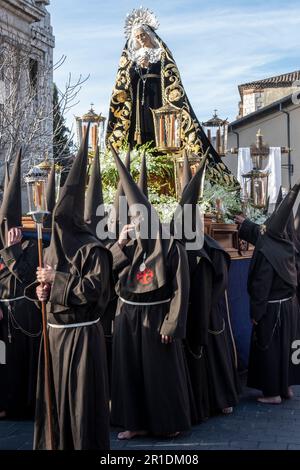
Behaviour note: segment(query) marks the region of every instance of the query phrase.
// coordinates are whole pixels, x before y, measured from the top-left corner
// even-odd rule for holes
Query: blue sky
[[[178,66],[187,94],[200,121],[208,119],[216,107],[220,116],[233,121],[237,115],[239,96],[237,86],[242,83],[299,69],[300,35],[300,2],[291,0],[284,1],[270,0],[264,2],[255,0],[217,0],[213,2],[200,0],[153,0],[141,4],[154,11],[160,22],[158,33],[172,51]],[[127,13],[140,6],[141,2],[129,0],[52,0],[48,8],[51,14],[56,46],[54,55],[56,60],[62,55],[66,55],[67,59],[62,67],[57,70],[54,78],[60,89],[64,88],[69,72],[75,81],[80,74],[91,76],[79,94],[80,103],[68,114],[68,124],[73,123],[73,114],[80,115],[87,111],[91,102],[95,103],[95,110],[107,116],[110,97],[114,82],[120,55],[125,42],[123,32],[124,20]]]

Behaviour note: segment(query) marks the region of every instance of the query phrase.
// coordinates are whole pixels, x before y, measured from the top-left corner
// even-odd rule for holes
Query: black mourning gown
[[[131,67],[130,72],[133,96],[133,105],[130,130],[129,131],[129,142],[131,147],[136,145],[135,137],[137,104],[138,89],[139,90],[140,102],[140,118],[141,138],[142,144],[153,141],[155,145],[155,138],[153,118],[151,108],[156,109],[162,106],[161,79],[160,75],[161,71],[161,62],[159,61],[150,65],[148,69],[144,68],[140,68],[140,74],[138,71],[135,64]],[[143,83],[140,79],[140,75],[150,74],[159,75],[156,77],[150,77],[145,80],[144,104],[142,106]]]

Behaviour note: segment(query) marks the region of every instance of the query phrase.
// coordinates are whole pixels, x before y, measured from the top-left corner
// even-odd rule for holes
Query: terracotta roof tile
[[[298,70],[293,72],[280,75],[260,80],[250,82],[239,85],[239,90],[242,91],[243,89],[252,88],[259,89],[267,87],[280,87],[285,86],[287,87],[292,85],[296,80],[300,80],[300,70]]]

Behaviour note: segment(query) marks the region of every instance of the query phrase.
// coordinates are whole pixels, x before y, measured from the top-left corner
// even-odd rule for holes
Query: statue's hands
[[[146,56],[142,57],[141,57],[138,62],[138,65],[143,68],[147,68],[148,67],[150,62],[149,63],[149,58]]]

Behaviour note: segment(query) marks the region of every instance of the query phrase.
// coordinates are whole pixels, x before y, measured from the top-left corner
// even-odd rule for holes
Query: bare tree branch
[[[21,146],[23,150],[24,161],[29,163],[33,160],[38,161],[44,159],[46,153],[52,154],[54,140],[63,161],[66,149],[70,147],[74,134],[72,128],[68,135],[68,139],[59,137],[65,132],[65,115],[73,109],[79,102],[79,93],[89,77],[80,75],[77,80],[73,80],[72,74],[68,75],[64,90],[58,90],[59,99],[57,104],[53,106],[53,71],[65,65],[66,55],[61,56],[55,64],[45,60],[43,56],[38,56],[30,41],[18,39],[0,29],[0,151],[4,156],[4,161],[11,161]],[[2,159],[0,167],[4,164]]]

